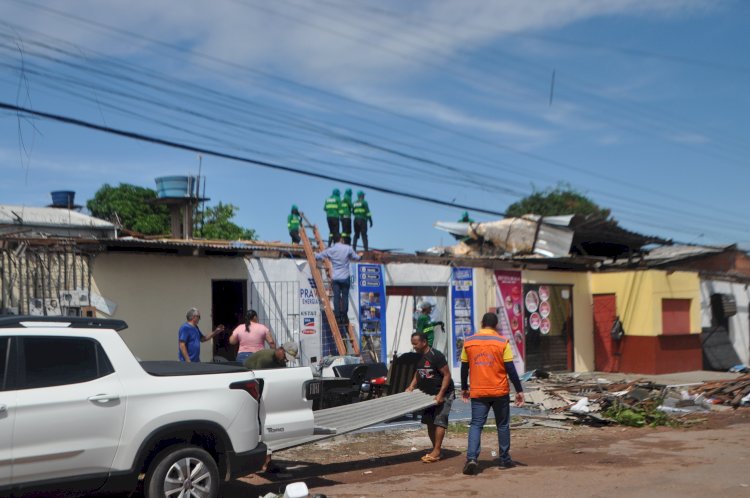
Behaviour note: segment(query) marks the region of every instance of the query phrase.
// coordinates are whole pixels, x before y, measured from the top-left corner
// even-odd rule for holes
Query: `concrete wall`
[[[687,272],[671,272],[655,270],[591,274],[591,294],[616,294],[617,314],[621,317],[626,334],[636,336],[657,336],[662,334],[662,298],[691,299],[690,314],[690,334],[699,334],[701,327],[701,310],[700,282],[697,273]]]
[[[173,255],[107,253],[96,256],[93,266],[93,290],[118,305],[113,318],[124,319],[130,327],[121,332],[122,337],[136,356],[144,360],[178,360],[178,329],[185,321],[186,310],[194,306],[201,310],[202,319],[199,325],[204,334],[211,332],[211,281],[218,279],[248,279],[248,272],[243,258],[211,257],[178,257]],[[204,342],[201,348],[201,359],[206,362],[212,359],[211,342]]]

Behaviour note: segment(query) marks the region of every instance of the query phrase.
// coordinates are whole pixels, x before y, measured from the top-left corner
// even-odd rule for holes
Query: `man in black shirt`
[[[421,422],[427,425],[429,437],[433,445],[432,451],[421,458],[424,463],[433,463],[440,460],[442,443],[448,424],[449,415],[453,401],[455,397],[450,370],[444,355],[428,345],[427,336],[422,332],[414,332],[411,337],[411,342],[416,352],[421,354],[414,377],[406,391],[410,392],[417,388],[427,394],[434,395],[436,404],[426,409],[423,414]]]

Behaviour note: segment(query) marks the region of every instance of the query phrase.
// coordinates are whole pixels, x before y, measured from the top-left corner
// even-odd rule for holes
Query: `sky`
[[[74,190],[77,204],[85,204],[102,185],[128,183],[155,189],[155,177],[203,174],[208,204],[229,203],[239,207],[233,222],[256,230],[263,241],[289,241],[285,219],[293,203],[326,233],[323,203],[333,188],[364,190],[375,221],[369,232],[371,248],[416,251],[453,242],[451,236],[432,227],[436,221],[457,221],[466,207],[477,222],[498,219],[509,205],[534,192],[566,184],[608,209],[623,228],[684,243],[750,246],[748,186],[750,182],[750,51],[750,2],[739,0],[428,0],[317,0],[233,0],[95,1],[0,0],[0,102],[206,150],[202,155],[12,111],[0,110],[0,204],[48,206],[52,190]],[[247,160],[239,161],[213,156],[210,151]]]

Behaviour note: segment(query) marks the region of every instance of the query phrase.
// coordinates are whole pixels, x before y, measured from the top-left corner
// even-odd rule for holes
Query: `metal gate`
[[[290,340],[299,341],[300,288],[298,281],[251,281],[249,285],[248,294],[249,307],[257,311],[259,322],[267,326],[271,331],[278,345]]]

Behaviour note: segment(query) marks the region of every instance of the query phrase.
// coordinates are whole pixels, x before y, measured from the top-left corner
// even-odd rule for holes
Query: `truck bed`
[[[242,366],[229,365],[218,363],[192,363],[177,361],[141,361],[139,365],[149,374],[155,376],[181,376],[198,375],[219,374],[243,372],[250,372]]]

